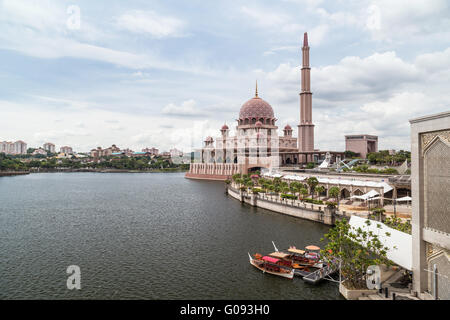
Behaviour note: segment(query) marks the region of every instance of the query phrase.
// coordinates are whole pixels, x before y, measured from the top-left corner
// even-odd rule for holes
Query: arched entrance
[[[343,199],[348,199],[350,196],[350,191],[348,189],[344,188],[343,188],[340,193],[340,198]]]

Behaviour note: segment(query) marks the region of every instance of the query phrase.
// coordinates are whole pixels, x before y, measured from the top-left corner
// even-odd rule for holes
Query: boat
[[[294,275],[294,269],[287,267],[283,265],[281,260],[279,259],[268,256],[263,256],[258,253],[254,255],[254,259],[248,252],[249,259],[251,264],[255,267],[260,270],[264,273],[268,273],[290,279],[293,279]]]
[[[325,261],[321,260],[320,255],[316,251],[320,250],[320,248],[316,246],[307,246],[304,251],[293,246],[290,246],[285,252],[279,251],[274,242],[272,241],[273,246],[276,251],[269,254],[268,256],[281,260],[279,264],[293,269],[295,275],[301,277],[306,282],[313,284],[317,283],[336,272],[331,266],[330,264]]]

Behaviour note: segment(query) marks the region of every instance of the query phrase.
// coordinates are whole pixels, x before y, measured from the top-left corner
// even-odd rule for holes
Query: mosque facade
[[[323,158],[328,153],[334,161],[338,161],[343,154],[342,152],[331,152],[314,150],[314,125],[312,121],[312,97],[310,77],[311,71],[309,63],[309,49],[307,32],[303,38],[302,54],[301,84],[300,101],[300,120],[298,126],[298,137],[294,137],[292,127],[288,124],[283,129],[283,135],[279,135],[274,112],[272,106],[258,95],[258,89],[256,84],[255,96],[243,104],[240,110],[236,128],[236,133],[233,137],[229,135],[229,128],[225,123],[220,130],[220,136],[215,140],[210,136],[205,139],[202,148],[195,153],[194,161],[190,166],[190,170],[186,174],[186,178],[218,180],[225,180],[237,173],[249,173],[263,169],[277,169],[284,166],[301,165]]]

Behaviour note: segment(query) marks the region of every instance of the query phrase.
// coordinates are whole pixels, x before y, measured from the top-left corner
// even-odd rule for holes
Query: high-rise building
[[[52,143],[48,142],[43,145],[43,149],[51,153],[55,153],[55,145]]]
[[[18,154],[26,154],[27,152],[27,145],[24,141],[18,140],[20,141],[13,142],[15,143],[6,141],[0,142],[0,152],[7,154],[15,155]]]
[[[67,146],[62,146],[60,149],[60,153],[69,154],[73,154],[73,149],[71,147]]]
[[[26,154],[27,152],[27,144],[23,141],[19,140],[19,141],[14,142],[13,147],[13,154]]]

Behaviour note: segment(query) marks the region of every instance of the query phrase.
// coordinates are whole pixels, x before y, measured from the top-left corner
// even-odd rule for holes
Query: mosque
[[[293,129],[289,124],[284,127],[282,136],[278,135],[277,121],[272,106],[258,95],[258,89],[256,84],[255,96],[242,105],[237,123],[235,136],[229,136],[229,128],[225,123],[220,130],[221,135],[214,140],[211,136],[207,137],[201,150],[195,153],[194,162],[190,164],[190,169],[185,178],[217,180],[225,180],[237,173],[249,173],[263,169],[275,170],[281,167],[295,166],[300,167],[309,162],[316,162],[326,158],[332,163],[340,160],[343,156],[343,152],[327,151],[321,151],[314,149],[314,125],[312,121],[312,95],[310,83],[310,75],[308,35],[304,33],[302,52],[301,85],[300,100],[300,121],[298,125],[298,139],[292,135]]]

